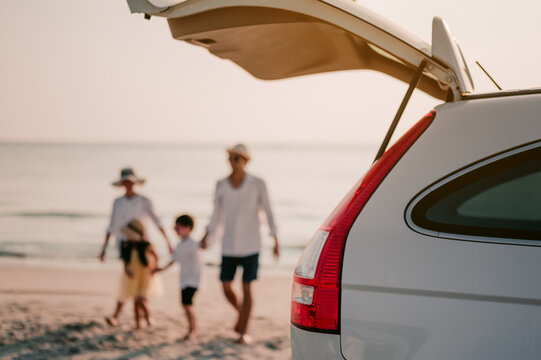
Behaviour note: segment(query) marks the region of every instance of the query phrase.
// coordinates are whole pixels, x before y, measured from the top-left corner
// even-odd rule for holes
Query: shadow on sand
[[[14,323],[11,329],[2,330],[3,335],[0,339],[0,359],[56,359],[60,358],[85,359],[146,359],[150,358],[171,359],[240,359],[259,358],[257,349],[264,348],[272,352],[282,350],[287,346],[287,336],[257,341],[249,345],[241,345],[235,344],[234,339],[214,337],[214,338],[202,337],[196,341],[184,342],[180,340],[172,339],[167,329],[158,327],[150,330],[136,331],[119,328],[111,328],[104,324],[94,321],[68,323],[55,330],[51,330],[48,326],[34,324],[31,333],[35,336],[25,337],[21,333],[28,333],[27,324],[20,322]]]

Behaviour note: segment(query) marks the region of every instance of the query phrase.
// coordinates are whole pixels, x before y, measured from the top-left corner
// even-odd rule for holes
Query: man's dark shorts
[[[259,265],[258,260],[259,254],[255,254],[250,256],[242,257],[238,257],[222,256],[221,270],[220,275],[220,280],[223,282],[229,282],[233,280],[235,276],[236,270],[238,266],[243,266],[243,282],[248,283],[257,279],[258,267]]]
[[[182,305],[192,305],[193,301],[193,297],[195,293],[197,290],[197,288],[191,287],[187,287],[181,290]]]

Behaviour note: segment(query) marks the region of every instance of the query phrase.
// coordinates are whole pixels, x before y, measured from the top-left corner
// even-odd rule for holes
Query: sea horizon
[[[200,240],[212,210],[213,193],[216,181],[228,174],[229,168],[226,161],[225,144],[123,144],[119,143],[85,144],[22,142],[0,142],[0,167],[4,170],[0,181],[0,258],[57,260],[91,262],[95,261],[105,235],[113,200],[122,194],[122,190],[111,186],[122,167],[133,166],[139,175],[147,179],[147,183],[137,191],[150,198],[170,239],[176,239],[171,224],[180,213],[187,212],[197,218],[193,237]],[[272,244],[267,228],[263,224],[262,262],[264,266],[290,268],[295,265],[305,245],[334,207],[369,167],[377,149],[369,146],[286,144],[249,144],[253,159],[246,170],[266,180],[279,232],[282,249],[282,258],[278,264],[273,261],[271,249]],[[154,226],[149,225],[149,236],[156,245],[161,256],[166,257],[165,243]],[[205,262],[211,265],[219,263],[219,244],[205,253]],[[108,255],[111,260],[117,256],[112,240],[108,248]]]

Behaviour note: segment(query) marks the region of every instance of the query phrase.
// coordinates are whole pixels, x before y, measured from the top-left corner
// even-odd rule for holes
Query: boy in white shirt
[[[186,214],[180,216],[176,219],[174,229],[180,239],[174,251],[172,259],[167,265],[162,268],[155,268],[154,272],[162,271],[168,268],[175,262],[180,263],[180,278],[181,300],[188,322],[189,328],[183,340],[189,340],[194,338],[198,332],[197,322],[193,306],[193,297],[199,286],[202,266],[200,258],[200,243],[191,239],[190,234],[194,226],[194,221],[192,217]]]

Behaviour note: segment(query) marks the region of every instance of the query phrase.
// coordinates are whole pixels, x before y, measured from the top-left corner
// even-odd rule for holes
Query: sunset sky
[[[70,0],[18,0],[2,2],[4,16],[0,25],[0,141],[198,143],[229,143],[240,140],[250,143],[377,143],[382,139],[407,88],[406,84],[371,71],[353,71],[309,76],[271,82],[257,80],[236,65],[210,55],[206,50],[172,39],[165,19],[156,17],[146,22],[141,14],[131,15],[127,3],[121,0],[74,1]],[[430,43],[432,16],[444,17],[461,46],[473,76],[477,92],[495,91],[494,87],[474,63],[477,59],[505,89],[527,88],[541,86],[541,56],[539,42],[541,4],[535,1],[471,1],[461,0],[445,2],[426,0],[398,1],[358,0],[364,5],[385,16]],[[398,131],[402,131],[440,102],[417,91]]]

